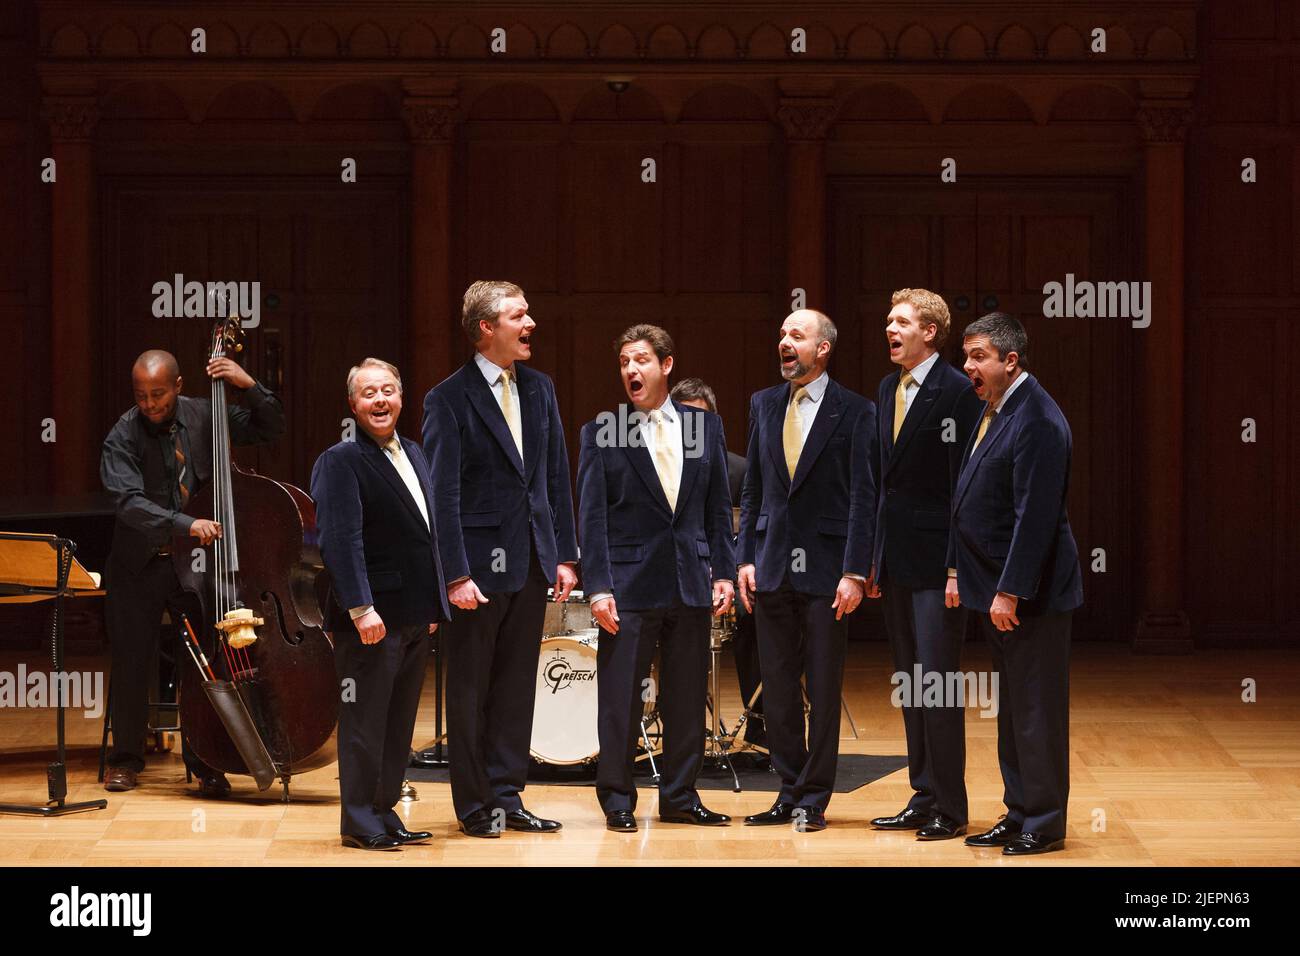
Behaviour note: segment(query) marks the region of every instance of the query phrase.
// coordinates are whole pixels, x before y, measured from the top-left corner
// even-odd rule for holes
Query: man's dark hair
[[[710,412],[717,413],[716,397],[712,388],[700,378],[687,378],[677,383],[671,390],[670,397],[675,400],[684,403],[690,401],[703,400]]]
[[[647,341],[661,363],[673,354],[673,342],[666,330],[651,324],[637,324],[624,331],[615,342],[615,351],[620,352],[625,345],[641,341]]]
[[[1027,349],[1028,340],[1026,330],[1015,318],[1003,312],[993,312],[981,317],[966,327],[962,337],[986,336],[997,351],[1000,359],[1005,360],[1010,351],[1017,353],[1020,368],[1028,370]]]

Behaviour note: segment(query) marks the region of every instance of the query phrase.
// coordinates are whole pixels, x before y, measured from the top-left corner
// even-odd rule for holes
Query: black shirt
[[[173,420],[155,426],[134,407],[120,417],[104,440],[100,472],[102,484],[115,501],[117,516],[109,564],[124,562],[126,571],[138,571],[158,549],[176,535],[187,535],[194,519],[181,512],[172,427],[179,433],[186,460],[186,486],[192,495],[205,485],[211,475],[212,453],[211,400],[178,396]],[[273,441],[283,434],[286,422],[279,398],[257,382],[243,393],[243,404],[229,405],[228,416],[232,445],[249,445]]]

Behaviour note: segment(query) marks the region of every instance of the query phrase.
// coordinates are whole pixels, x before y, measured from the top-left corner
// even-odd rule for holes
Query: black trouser
[[[922,690],[915,669],[919,663],[922,677],[933,672],[942,676],[944,687],[953,686],[947,676],[959,671],[966,613],[964,608],[945,608],[944,589],[915,589],[886,582],[882,583],[883,611],[896,671],[906,675],[905,687],[912,688],[901,708],[907,745],[910,784],[915,792],[907,807],[928,814],[941,813],[962,825],[968,822],[967,795],[964,780],[964,708],[953,701],[940,700],[937,705],[911,706]]]
[[[478,809],[511,811],[522,808],[520,794],[526,785],[539,658],[548,583],[534,552],[528,578],[519,592],[487,592],[488,602],[471,611],[452,607],[452,620],[440,644],[447,656],[447,711],[450,772],[454,812],[461,821]]]
[[[1020,625],[1009,632],[998,631],[987,614],[980,614],[981,624],[992,648],[993,667],[999,678],[998,719],[998,757],[1004,784],[1004,800],[1009,821],[1051,839],[1065,838],[1069,785],[1069,660],[1072,611],[1030,616],[1020,613]]]
[[[783,781],[777,802],[825,811],[834,787],[837,762],[843,673],[847,636],[847,617],[836,622],[832,596],[816,595],[795,591],[786,580],[776,591],[757,592],[755,611],[770,754],[773,766]],[[810,708],[806,740],[800,676],[805,676]]]
[[[113,745],[108,758],[108,765],[140,772],[145,767],[144,748],[148,718],[148,698],[153,677],[153,664],[163,610],[170,609],[175,627],[181,628],[179,613],[190,598],[181,588],[170,556],[154,556],[136,576],[111,569],[108,577],[105,613],[112,658],[110,707]],[[190,751],[182,728],[182,757],[189,770],[202,778],[216,773]],[[178,660],[178,669],[194,666],[186,654]]]
[[[368,837],[395,830],[403,823],[395,811],[409,759],[414,728],[429,652],[430,640],[427,624],[388,628],[385,638],[376,644],[364,645],[356,632],[334,632],[335,665],[342,689],[337,735],[342,834]]]
[[[653,693],[663,727],[664,751],[659,763],[660,812],[686,810],[701,802],[695,784],[703,759],[711,612],[708,607],[688,607],[678,603],[674,608],[637,611],[621,610],[618,634],[600,630],[598,652],[598,731],[600,751],[597,776],[597,795],[603,811],[636,810],[637,791],[633,781],[633,767],[646,689]],[[646,685],[656,647],[660,650],[660,668],[656,685]]]
[[[738,606],[736,627],[732,642],[732,647],[743,707],[751,708],[756,714],[746,720],[744,737],[747,743],[763,747],[767,747],[767,737],[763,707],[763,698],[760,692],[753,704],[749,703],[762,680],[759,659],[755,617]]]

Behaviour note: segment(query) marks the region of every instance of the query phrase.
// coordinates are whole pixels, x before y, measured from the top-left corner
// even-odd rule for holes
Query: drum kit
[[[583,592],[574,590],[566,602],[555,602],[549,592],[538,664],[531,752],[537,763],[556,767],[593,766],[600,755],[597,734],[597,653],[602,636]],[[735,635],[736,617],[734,608],[713,620],[710,632],[710,671],[707,703],[710,722],[706,732],[705,760],[730,772],[736,793],[741,787],[730,756],[742,751],[768,752],[744,739],[745,726],[762,717],[751,709],[762,688],[747,703],[733,730],[728,731],[715,704],[720,700],[720,664],[724,646]],[[652,778],[657,784],[659,776],[655,758],[662,753],[662,721],[658,713],[656,695],[648,691],[640,724],[640,740],[636,760],[649,762]],[[648,688],[657,688],[658,660],[652,666]]]

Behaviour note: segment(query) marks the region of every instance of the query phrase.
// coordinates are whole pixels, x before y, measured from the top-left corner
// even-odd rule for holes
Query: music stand
[[[51,646],[54,679],[63,673],[63,641],[62,620],[64,596],[80,591],[97,590],[99,582],[74,559],[76,545],[72,540],[51,535],[0,532],[0,603],[22,603],[54,599]],[[107,799],[102,799],[67,804],[64,685],[60,684],[57,693],[57,759],[47,767],[49,801],[45,804],[0,804],[0,813],[14,813],[50,817],[107,807]],[[57,555],[52,574],[47,557],[49,548]]]

